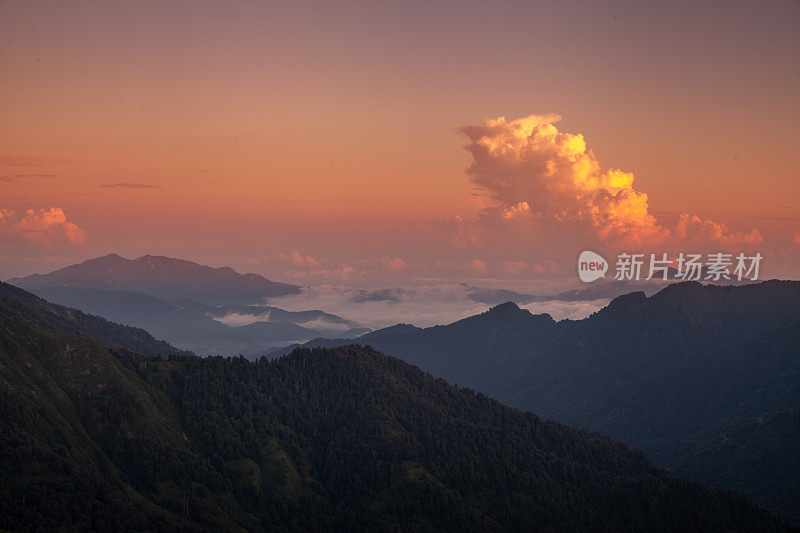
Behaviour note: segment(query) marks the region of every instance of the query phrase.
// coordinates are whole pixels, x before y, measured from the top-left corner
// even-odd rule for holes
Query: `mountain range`
[[[161,256],[147,255],[134,259],[126,259],[114,253],[44,274],[38,274],[7,280],[10,284],[29,290],[47,287],[75,287],[97,289],[113,289],[131,291],[146,294],[164,300],[182,299],[186,298],[209,305],[235,304],[262,304],[265,298],[290,294],[299,292],[300,286],[275,282],[256,274],[239,274],[230,267],[212,268],[189,261]]]
[[[256,355],[274,347],[321,337],[352,338],[371,330],[357,323],[320,310],[287,311],[274,306],[264,305],[265,299],[300,292],[300,287],[274,282],[255,274],[239,274],[229,267],[213,268],[188,261],[160,256],[147,255],[131,260],[110,254],[42,275],[38,274],[9,280],[10,284],[26,289],[47,300],[128,325],[145,329],[155,336],[198,355],[233,354]]]
[[[186,353],[164,341],[156,339],[144,329],[122,325],[109,321],[101,317],[85,313],[78,310],[47,301],[17,287],[0,282],[0,314],[7,317],[52,333],[78,335],[96,340],[107,346],[116,346],[152,356],[164,356],[174,353]]]
[[[576,430],[505,406],[479,393],[447,384],[402,361],[361,346],[296,351],[275,361],[171,354],[166,357],[145,356],[83,335],[85,325],[81,321],[69,332],[65,316],[36,312],[40,301],[24,294],[15,307],[9,295],[6,309],[21,309],[14,318],[0,313],[0,529],[123,530],[436,530],[549,530],[778,531],[788,527],[742,497],[682,480],[648,463],[642,455],[598,434]]]
[[[121,323],[143,328],[154,335],[182,348],[201,355],[218,354],[240,354],[252,356],[277,346],[318,337],[332,337],[345,338],[356,337],[371,330],[356,323],[319,310],[288,311],[272,306],[231,304],[211,306],[188,299],[166,301],[146,294],[130,291],[74,287],[42,287],[31,290],[40,297]]]
[[[608,306],[584,320],[555,322],[549,315],[534,315],[508,302],[483,313],[445,326],[422,328],[402,324],[366,334],[355,341],[396,356],[452,383],[468,386],[503,402],[581,428],[600,431],[645,452],[649,458],[683,476],[742,493],[796,521],[800,521],[800,289],[800,282],[770,281],[744,286],[706,286],[692,282],[671,285],[650,297],[638,291],[614,299]],[[309,342],[307,346],[334,346],[354,341],[321,339]]]
[[[91,314],[44,300],[10,284],[0,284],[0,313],[16,323],[58,335],[76,335],[100,344],[98,349],[129,362],[129,351],[177,361],[183,349],[198,349],[199,353],[246,353],[252,358],[278,343],[325,335],[303,346],[332,348],[353,344],[370,345],[451,382],[471,388],[511,405],[575,427],[600,432],[640,450],[651,460],[674,473],[712,487],[735,491],[797,523],[800,518],[800,283],[775,281],[727,287],[687,283],[673,284],[649,296],[643,292],[624,294],[587,319],[554,321],[549,315],[535,315],[508,301],[483,313],[448,325],[423,328],[402,324],[367,333],[357,324],[320,310],[291,312],[270,305],[231,303],[211,305],[186,298],[167,301],[139,291],[68,285],[84,278],[56,275],[59,271],[38,278],[37,294],[57,303],[73,305]],[[473,300],[536,297],[508,291],[467,287]],[[271,352],[271,356],[291,354],[295,345]],[[141,359],[136,359],[134,371],[141,374]],[[164,280],[164,272],[151,276]]]

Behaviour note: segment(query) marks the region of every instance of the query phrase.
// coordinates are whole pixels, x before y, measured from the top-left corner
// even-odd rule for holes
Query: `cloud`
[[[319,263],[316,259],[311,256],[307,255],[305,256],[297,250],[294,250],[290,252],[288,257],[292,264],[297,266],[304,267],[312,267],[316,268],[319,267]]]
[[[364,270],[358,270],[352,266],[346,263],[341,263],[331,260],[318,260],[310,256],[304,256],[298,251],[294,251],[289,254],[280,254],[278,257],[290,264],[290,269],[283,272],[284,276],[292,279],[296,281],[315,280],[346,280],[354,276],[363,275]]]
[[[213,319],[229,327],[237,327],[249,325],[258,322],[270,322],[270,310],[262,313],[256,314],[232,313],[222,316],[212,316]]]
[[[19,182],[23,178],[42,178],[46,179],[59,177],[59,174],[14,174],[8,175],[0,176],[0,182],[12,183]]]
[[[527,271],[528,267],[525,261],[505,261],[503,264],[504,271],[509,274],[513,276],[517,276]]]
[[[522,201],[503,210],[502,215],[503,219],[510,220],[522,216],[530,212],[530,207],[528,202]]]
[[[341,333],[358,326],[357,324],[350,322],[338,320],[335,318],[321,314],[313,319],[305,319],[305,321],[303,316],[291,317],[282,316],[277,322],[287,322],[297,324],[303,327],[311,329],[328,334]],[[222,316],[211,316],[211,318],[229,327],[238,327],[245,326],[256,323],[273,322],[271,309],[261,312],[245,313],[232,312]]]
[[[468,220],[460,216],[457,216],[449,220],[437,220],[436,223],[448,230],[451,234],[450,244],[455,247],[460,248],[481,248],[484,244],[484,237],[476,226],[476,221]]]
[[[450,323],[486,311],[491,305],[473,300],[475,289],[463,284],[439,284],[437,285],[409,286],[367,290],[343,286],[320,286],[304,288],[300,293],[269,299],[269,304],[291,311],[321,309],[371,328],[376,329],[401,323],[424,327]],[[547,313],[557,320],[565,318],[578,319],[589,315],[608,303],[608,298],[589,301],[568,301],[550,300],[522,306],[536,313]]]
[[[62,208],[52,207],[48,209],[29,209],[22,213],[18,214],[8,209],[0,209],[0,234],[4,241],[11,242],[18,240],[31,242],[44,246],[62,245],[83,246],[86,240],[86,232],[74,223],[68,220]]]
[[[477,275],[485,275],[487,271],[487,265],[483,260],[479,259],[473,259],[469,264],[469,271]]]
[[[284,271],[283,275],[296,281],[327,280],[345,280],[364,273],[350,265],[336,261],[327,259],[318,259],[309,255],[305,255],[298,250],[292,250],[291,252],[278,254],[276,257],[280,260],[286,263],[289,269]]]
[[[375,329],[401,323],[408,323],[423,327],[452,322],[485,311],[490,306],[470,299],[467,291],[463,286],[454,284],[435,286],[398,287],[386,289],[365,290],[352,287],[338,286],[317,286],[303,289],[301,293],[285,297],[271,298],[268,303],[287,310],[321,309],[371,328]]]
[[[742,243],[752,245],[762,244],[764,240],[760,232],[755,229],[747,233],[733,231],[724,224],[684,213],[681,214],[675,229],[675,236],[680,239],[700,244],[706,243],[729,244]]]
[[[408,323],[420,326],[427,326],[451,322],[486,310],[489,306],[469,299],[467,291],[460,285],[401,287],[367,290],[352,287],[327,285],[305,288],[300,293],[289,296],[269,299],[269,304],[291,311],[309,309],[323,309],[328,312],[375,329],[401,323]]]
[[[134,189],[164,189],[160,185],[150,184],[137,183],[125,182],[116,183],[103,184],[98,187],[105,188],[111,188]]]
[[[301,326],[319,331],[340,332],[344,332],[353,328],[353,324],[338,322],[322,316],[316,319],[303,322],[296,322]]]
[[[583,300],[571,301],[550,300],[523,305],[519,307],[529,310],[531,313],[538,314],[547,313],[557,320],[565,319],[578,320],[585,318],[593,313],[598,311],[604,307],[609,303],[610,299],[595,299],[597,300],[581,301]]]
[[[396,273],[401,272],[407,269],[408,267],[407,263],[401,258],[397,258],[383,257],[381,261],[381,266],[384,271]]]
[[[482,125],[465,125],[459,130],[470,140],[465,148],[473,158],[467,172],[475,186],[484,191],[495,204],[484,208],[476,219],[456,218],[442,223],[452,231],[451,244],[458,247],[480,247],[489,242],[496,242],[499,235],[516,237],[517,242],[562,245],[599,241],[613,247],[637,247],[680,242],[695,242],[725,244],[758,244],[763,240],[757,230],[746,233],[735,232],[723,224],[686,214],[682,216],[674,228],[663,227],[651,212],[647,194],[634,188],[634,173],[614,168],[603,168],[582,135],[560,131],[555,125],[562,117],[555,114],[533,115],[510,121],[503,117],[486,120]]]

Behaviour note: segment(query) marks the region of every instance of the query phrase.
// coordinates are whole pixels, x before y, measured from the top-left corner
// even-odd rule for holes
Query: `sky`
[[[44,272],[113,251],[128,258],[157,253],[250,272],[305,286],[338,285],[369,287],[465,282],[533,290],[576,283],[575,260],[584,249],[610,256],[623,252],[762,252],[764,276],[797,279],[800,266],[800,177],[794,161],[800,141],[800,2],[114,2],[0,1],[0,278]]]

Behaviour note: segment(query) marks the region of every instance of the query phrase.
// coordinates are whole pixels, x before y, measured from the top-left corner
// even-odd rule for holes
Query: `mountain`
[[[165,300],[187,298],[210,305],[262,303],[265,298],[300,292],[297,286],[272,281],[256,274],[240,274],[228,267],[214,268],[188,261],[161,256],[146,255],[132,260],[111,254],[44,274],[37,274],[9,280],[10,284],[29,290],[51,287],[71,287],[126,290],[147,294]]]
[[[433,530],[551,530],[778,531],[786,526],[741,497],[680,480],[648,463],[641,455],[599,435],[579,431],[509,408],[480,394],[450,386],[401,361],[354,345],[332,350],[299,350],[277,361],[173,356],[168,361],[107,347],[84,337],[50,334],[0,315],[0,525],[3,529],[148,530]]]
[[[64,287],[45,287],[32,289],[38,296],[57,303],[106,317],[117,322],[143,328],[156,336],[197,354],[250,355],[261,353],[275,346],[320,337],[355,337],[371,330],[354,322],[318,310],[286,311],[273,306],[255,305],[236,305],[210,306],[186,299],[167,301],[138,292],[107,289]]]
[[[679,475],[693,478],[708,485],[726,488],[746,494],[758,494],[760,503],[797,520],[800,507],[800,492],[797,485],[800,478],[800,338],[800,320],[749,340],[726,345],[713,350],[689,355],[667,369],[617,387],[601,396],[568,408],[558,417],[581,427],[594,429],[615,438],[621,438]]]
[[[17,287],[0,282],[0,314],[26,323],[45,331],[60,334],[73,334],[91,338],[109,346],[117,346],[149,355],[167,355],[182,351],[164,341],[157,340],[146,331],[140,328],[126,326],[111,322],[100,317],[84,313],[78,310],[49,302]]]
[[[652,296],[637,292],[618,297],[602,310],[583,320],[554,322],[548,315],[534,315],[509,303],[449,325],[422,329],[404,325],[378,330],[356,339],[459,385],[472,387],[501,401],[577,427],[598,430],[644,451],[656,463],[691,478],[740,492],[800,523],[800,468],[795,458],[800,455],[800,431],[796,414],[800,409],[800,338],[800,282],[768,281],[742,286],[711,286],[690,282],[671,285]],[[352,342],[326,339],[307,344],[331,346]]]
[[[491,305],[495,305],[510,301],[522,305],[547,299],[534,295],[500,288],[476,287],[462,283],[461,285],[467,293],[467,297],[474,301]]]

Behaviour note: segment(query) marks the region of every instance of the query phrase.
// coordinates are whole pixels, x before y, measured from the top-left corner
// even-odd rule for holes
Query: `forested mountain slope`
[[[580,427],[590,428],[629,443],[660,464],[667,466],[676,473],[713,486],[728,488],[757,498],[763,504],[800,522],[800,492],[797,487],[800,476],[800,321],[753,338],[685,357],[670,368],[615,388],[604,395],[565,408],[558,418]]]
[[[370,330],[355,323],[319,310],[287,311],[272,306],[238,305],[210,306],[185,299],[168,301],[137,292],[119,290],[72,287],[46,287],[30,289],[37,295],[47,300],[101,316],[120,323],[143,328],[155,336],[200,355],[252,355],[284,343],[319,337],[355,337]],[[252,323],[236,324],[237,320],[245,321],[249,318]],[[233,317],[233,322],[226,321],[226,317]]]
[[[0,514],[3,528],[130,529],[223,529],[227,530],[376,528],[485,530],[490,529],[621,530],[778,530],[782,525],[743,498],[676,479],[618,443],[508,408],[482,395],[448,385],[399,360],[356,346],[327,350],[301,350],[275,361],[174,356],[167,361],[118,349],[112,351],[90,339],[49,334],[0,315]]]
[[[507,403],[577,427],[598,430],[646,452],[650,459],[694,479],[741,492],[800,523],[800,430],[797,417],[800,406],[800,281],[769,281],[745,286],[706,286],[696,283],[674,284],[648,298],[642,293],[632,293],[613,300],[607,307],[583,320],[554,322],[548,315],[534,315],[509,303],[452,324],[422,329],[403,324],[360,336],[356,341],[401,358],[451,382],[469,386]],[[353,342],[324,340],[326,346]]]
[[[164,355],[181,351],[164,341],[157,340],[144,329],[126,326],[111,322],[101,317],[84,313],[78,310],[49,302],[15,286],[0,282],[0,314],[17,320],[51,333],[80,335],[97,340],[104,344],[122,347],[147,355]]]

